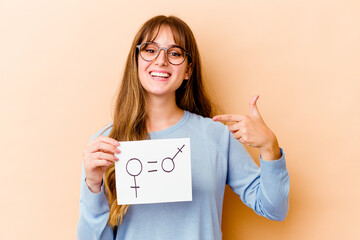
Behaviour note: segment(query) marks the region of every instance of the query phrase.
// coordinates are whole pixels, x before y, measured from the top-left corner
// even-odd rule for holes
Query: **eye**
[[[157,46],[152,43],[147,43],[143,45],[141,49],[141,52],[148,54],[155,54],[159,51],[158,50]]]
[[[170,52],[171,57],[172,56],[179,57],[181,56],[181,53],[174,52]]]
[[[171,48],[169,49],[168,54],[170,57],[174,57],[178,58],[182,56],[183,56],[183,52],[180,48],[174,47],[176,48]]]
[[[144,50],[148,53],[153,53],[157,52],[157,48],[153,46],[149,45],[145,47]]]

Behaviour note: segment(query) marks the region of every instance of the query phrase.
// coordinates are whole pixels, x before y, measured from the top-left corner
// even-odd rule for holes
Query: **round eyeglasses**
[[[165,55],[168,62],[173,65],[179,65],[183,63],[188,55],[190,58],[190,55],[186,50],[179,46],[173,46],[169,48],[159,47],[156,43],[152,42],[145,42],[141,44],[136,46],[139,51],[141,58],[145,60],[146,61],[151,61],[157,58],[161,50],[165,50]]]

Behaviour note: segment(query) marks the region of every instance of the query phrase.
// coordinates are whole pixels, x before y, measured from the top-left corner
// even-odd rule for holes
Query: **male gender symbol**
[[[141,173],[143,168],[142,164],[140,160],[136,158],[129,159],[126,165],[126,170],[129,175],[134,177],[134,186],[130,186],[130,188],[134,188],[135,190],[135,196],[137,199],[137,188],[141,188],[140,187],[136,185],[136,176],[137,176]]]
[[[172,172],[174,170],[175,166],[174,158],[176,157],[179,152],[183,152],[180,150],[182,150],[185,145],[185,143],[181,148],[177,148],[178,150],[178,151],[174,156],[173,158],[167,157],[162,160],[161,166],[163,170],[164,171],[168,173]],[[171,164],[170,168],[169,166],[164,166],[164,163],[165,161],[170,163]],[[167,163],[166,165],[168,165]]]

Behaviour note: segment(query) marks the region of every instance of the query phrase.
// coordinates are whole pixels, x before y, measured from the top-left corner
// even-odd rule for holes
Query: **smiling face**
[[[140,81],[142,86],[146,91],[148,96],[173,96],[175,100],[175,92],[181,85],[184,79],[190,79],[190,72],[187,58],[183,63],[179,65],[173,65],[168,62],[165,55],[165,51],[161,50],[157,58],[151,61],[145,61],[139,54],[137,59],[138,61],[138,73]],[[168,48],[174,45],[176,45],[171,28],[166,25],[161,26],[156,38],[153,40],[159,47],[163,47]]]

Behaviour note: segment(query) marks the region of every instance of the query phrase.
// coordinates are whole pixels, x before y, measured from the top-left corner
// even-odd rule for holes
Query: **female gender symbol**
[[[143,167],[141,162],[140,160],[136,158],[129,159],[126,165],[126,170],[129,175],[134,177],[134,186],[130,186],[130,188],[134,188],[135,190],[135,196],[137,199],[137,188],[141,188],[140,187],[136,185],[136,179],[135,177],[139,175],[142,171]],[[130,165],[131,165],[129,168],[129,163],[132,162]],[[139,164],[136,164],[137,163]]]

